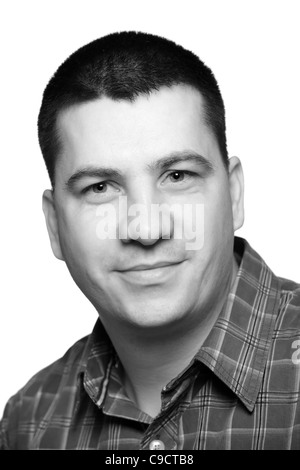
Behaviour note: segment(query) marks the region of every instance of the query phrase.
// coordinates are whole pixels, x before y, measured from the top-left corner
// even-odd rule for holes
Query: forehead
[[[213,160],[217,160],[218,147],[210,129],[205,125],[203,99],[198,91],[190,87],[181,85],[168,88],[162,88],[158,91],[150,94],[140,96],[133,102],[123,100],[117,101],[104,97],[94,101],[74,106],[63,112],[58,119],[58,128],[62,149],[62,154],[58,163],[67,171],[73,171],[79,166],[85,164],[112,164],[121,168],[127,165],[142,165],[169,153],[188,150],[200,153]]]

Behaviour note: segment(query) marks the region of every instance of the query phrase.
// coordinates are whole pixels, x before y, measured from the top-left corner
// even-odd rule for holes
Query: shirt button
[[[164,450],[165,448],[165,447],[164,443],[160,440],[154,440],[150,442],[149,449],[152,450]]]

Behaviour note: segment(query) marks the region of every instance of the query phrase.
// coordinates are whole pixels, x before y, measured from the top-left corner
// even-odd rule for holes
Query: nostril
[[[144,245],[152,245],[161,239],[169,239],[172,237],[174,224],[172,211],[170,209],[166,204],[133,204],[128,206],[126,200],[126,207],[119,211],[119,239],[123,240],[125,243],[131,240],[137,241]]]

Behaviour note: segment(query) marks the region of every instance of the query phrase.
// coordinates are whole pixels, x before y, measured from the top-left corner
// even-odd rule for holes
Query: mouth
[[[172,262],[164,261],[163,261],[151,264],[142,264],[134,265],[125,269],[118,270],[121,272],[137,271],[154,270],[160,268],[162,268],[172,266],[179,264],[180,264],[184,261],[176,261]]]
[[[141,264],[135,265],[127,269],[117,271],[125,281],[135,284],[144,285],[156,285],[164,283],[171,279],[177,272],[179,267],[183,264],[185,260],[181,261],[171,262],[160,262],[152,264]]]

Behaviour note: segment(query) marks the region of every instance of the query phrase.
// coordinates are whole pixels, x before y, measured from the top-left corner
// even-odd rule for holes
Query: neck
[[[179,323],[151,329],[133,329],[132,325],[119,327],[121,325],[104,324],[120,360],[124,386],[128,395],[140,409],[153,417],[159,413],[161,405],[161,390],[166,385],[186,368],[200,348],[211,330],[221,311],[226,300],[230,289],[235,279],[238,267],[234,261],[233,274],[218,301],[206,306],[206,312],[201,311],[201,315],[191,315],[188,322],[185,318]]]

